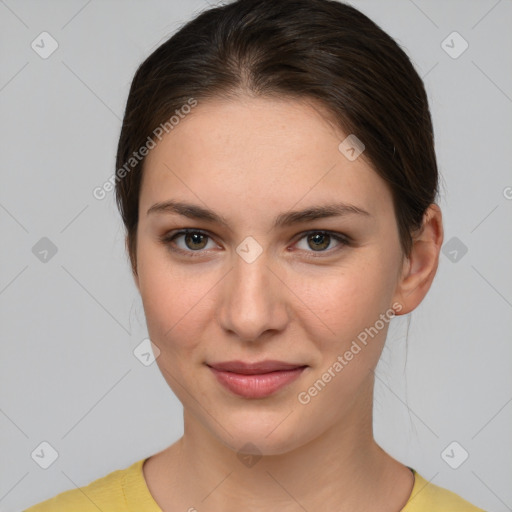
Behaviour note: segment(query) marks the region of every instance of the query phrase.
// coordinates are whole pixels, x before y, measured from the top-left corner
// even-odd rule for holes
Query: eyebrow
[[[371,215],[365,210],[357,206],[344,203],[331,203],[329,204],[316,206],[307,208],[302,210],[285,212],[278,215],[274,220],[273,228],[290,226],[304,222],[310,222],[319,219],[331,217],[339,217],[347,215],[356,214],[370,217]],[[168,201],[156,203],[148,209],[147,214],[164,213],[172,213],[184,216],[193,219],[222,224],[229,227],[229,223],[224,217],[209,209],[196,205],[178,201],[169,200]]]

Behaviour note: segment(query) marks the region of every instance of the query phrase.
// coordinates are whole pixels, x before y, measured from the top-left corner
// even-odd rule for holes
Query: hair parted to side
[[[279,97],[310,101],[322,106],[329,115],[329,119],[347,135],[353,134],[365,144],[364,157],[391,189],[402,249],[408,256],[412,243],[411,234],[421,227],[426,208],[437,199],[438,175],[432,123],[424,84],[406,54],[394,40],[370,19],[352,6],[333,0],[237,0],[226,5],[206,10],[190,21],[159,47],[140,65],[131,84],[117,150],[116,169],[120,169],[147,140],[158,126],[166,122],[192,98],[198,102],[215,98],[236,99],[242,96]],[[138,222],[138,208],[144,162],[143,158],[122,179],[116,180],[116,199],[126,230],[128,251],[133,271],[136,275],[136,237]]]

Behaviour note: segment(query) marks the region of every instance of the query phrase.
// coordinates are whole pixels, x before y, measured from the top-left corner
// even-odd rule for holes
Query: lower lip
[[[224,371],[220,371],[209,366],[219,382],[236,395],[246,398],[263,398],[271,395],[297,379],[306,367],[302,367],[291,370],[276,371],[264,374],[247,375]]]

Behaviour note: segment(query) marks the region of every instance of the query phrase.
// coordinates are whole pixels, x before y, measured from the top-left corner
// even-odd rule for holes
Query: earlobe
[[[404,268],[395,292],[395,301],[401,304],[402,308],[398,314],[403,315],[415,309],[421,302],[429,290],[437,271],[439,260],[439,255],[443,240],[442,214],[439,205],[431,204],[425,213],[422,228],[413,238],[413,245],[409,256],[404,262]]]

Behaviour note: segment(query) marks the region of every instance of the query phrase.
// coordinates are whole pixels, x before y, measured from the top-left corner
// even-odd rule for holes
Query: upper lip
[[[287,363],[282,361],[274,360],[267,360],[251,363],[237,360],[235,361],[230,361],[207,364],[211,367],[217,370],[250,375],[267,373],[275,371],[289,370],[308,366],[301,364]]]

